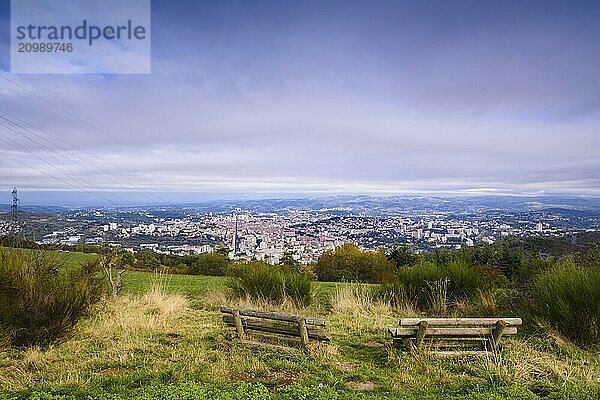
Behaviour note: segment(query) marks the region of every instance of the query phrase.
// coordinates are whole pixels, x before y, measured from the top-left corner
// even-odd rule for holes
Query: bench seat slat
[[[460,350],[458,351],[434,351],[434,354],[441,357],[450,357],[473,356],[477,356],[479,357],[487,355],[487,351],[477,350],[471,350],[473,351],[465,350]]]
[[[298,319],[302,316],[291,314],[287,314],[275,312],[254,310],[246,309],[240,309],[239,312],[241,316],[245,316],[269,319],[274,320],[297,323]],[[307,326],[308,325],[325,326],[325,321],[321,319],[309,317],[305,317]],[[233,309],[229,307],[221,306],[221,312],[225,314],[233,314]]]
[[[469,336],[476,337],[491,336],[493,328],[479,327],[468,327],[470,328],[458,327],[456,328],[452,327],[450,328],[428,328],[425,335],[426,338],[434,336],[439,337],[452,337],[456,336],[461,337],[465,337]],[[404,327],[390,327],[388,330],[393,337],[413,337],[417,334],[418,328]],[[504,332],[504,335],[513,335],[517,333],[517,327],[507,327]]]
[[[254,318],[242,317],[242,323],[245,330],[252,330],[264,332],[275,333],[297,337],[300,337],[298,326],[280,322],[258,319]],[[309,338],[312,339],[328,341],[330,338],[317,327],[309,326],[307,328]],[[223,320],[228,326],[233,327],[235,326],[235,321],[233,315],[223,314]]]
[[[417,326],[422,321],[426,321],[430,327],[435,326],[453,326],[486,325],[495,325],[500,319],[506,322],[507,326],[519,326],[523,324],[521,318],[510,318],[404,318],[400,320],[399,325],[402,326]]]

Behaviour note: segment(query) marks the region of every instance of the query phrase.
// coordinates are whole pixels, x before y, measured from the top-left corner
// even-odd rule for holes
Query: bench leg
[[[492,332],[492,347],[495,351],[500,349],[499,348],[500,342],[506,327],[506,322],[502,320],[499,320],[494,328]]]
[[[420,322],[419,323],[419,327],[416,338],[416,347],[418,351],[422,346],[428,326],[428,322],[426,321],[422,321]]]
[[[411,354],[415,354],[417,350],[415,345],[412,339],[406,338],[402,340],[404,344],[404,345]]]
[[[306,351],[309,340],[306,324],[306,322],[305,318],[300,317],[297,321],[298,323],[298,327],[300,336],[300,340],[303,348]]]
[[[233,310],[234,319],[235,323],[236,331],[240,340],[245,340],[245,334],[242,322],[240,315],[239,310]]]

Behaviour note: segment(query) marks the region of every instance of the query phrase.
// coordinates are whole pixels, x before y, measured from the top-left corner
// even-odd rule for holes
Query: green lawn
[[[207,292],[214,291],[225,290],[228,277],[199,276],[167,274],[138,271],[128,271],[123,275],[124,283],[124,293],[139,295],[145,293],[153,287],[158,287],[166,292],[182,294],[192,300],[200,300]]]
[[[67,267],[77,266],[81,264],[89,261],[93,261],[98,259],[99,255],[94,253],[71,252],[56,250],[52,250],[47,252],[56,258],[59,264],[63,264]],[[39,250],[23,249],[21,248],[17,249],[11,248],[11,251],[16,251],[21,252],[25,254],[31,253],[33,251],[41,251]]]
[[[167,274],[138,271],[129,271],[124,274],[124,292],[137,295],[145,293],[152,287],[157,286],[169,293],[179,293],[194,301],[201,299],[207,292],[223,291],[227,291],[227,281],[232,278],[226,277],[202,276]],[[326,303],[333,293],[340,288],[348,286],[348,283],[324,282],[314,282],[316,295],[321,301],[321,303]]]

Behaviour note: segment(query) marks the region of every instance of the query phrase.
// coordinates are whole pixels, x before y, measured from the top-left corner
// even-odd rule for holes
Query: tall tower
[[[234,231],[232,245],[233,249],[232,249],[234,257],[235,256],[237,256],[239,252],[238,228],[238,217],[236,212],[234,215]]]
[[[15,186],[12,192],[12,203],[11,207],[12,215],[12,221],[16,223],[17,222],[18,212],[18,207],[19,201],[17,188]]]

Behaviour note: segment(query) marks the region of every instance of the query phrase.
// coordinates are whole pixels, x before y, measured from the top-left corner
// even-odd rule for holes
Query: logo
[[[11,0],[11,73],[150,73],[150,0]]]

